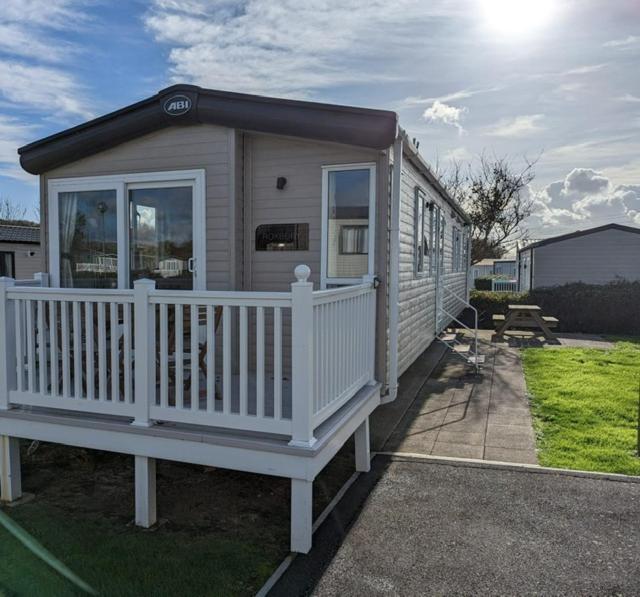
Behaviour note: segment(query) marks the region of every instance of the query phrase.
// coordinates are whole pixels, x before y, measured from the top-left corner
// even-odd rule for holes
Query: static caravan
[[[43,266],[40,245],[40,228],[36,225],[31,226],[8,223],[0,223],[0,277],[7,277],[17,279],[31,279],[34,274],[42,271]]]
[[[640,228],[611,223],[606,225],[541,240],[524,247],[518,251],[518,262],[519,290],[526,291],[536,288],[557,286],[574,282],[582,282],[588,284],[605,284],[619,280],[640,281]]]
[[[16,438],[27,438],[132,454],[136,463],[136,522],[145,527],[155,523],[155,458],[169,459],[291,478],[291,549],[307,553],[311,545],[313,479],[351,435],[355,435],[357,469],[369,470],[369,415],[381,402],[395,399],[399,376],[466,306],[469,241],[468,217],[442,188],[403,131],[394,112],[270,98],[177,85],[133,105],[20,148],[23,169],[40,177],[45,269],[36,288],[0,279],[0,422],[3,499],[15,499],[21,492]]]

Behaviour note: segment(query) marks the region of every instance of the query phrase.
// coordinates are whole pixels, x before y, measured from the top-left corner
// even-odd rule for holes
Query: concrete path
[[[413,402],[381,450],[385,452],[396,452],[536,464],[535,438],[527,398],[522,366],[518,350],[507,345],[497,345],[482,341],[481,351],[487,359],[479,376],[457,356],[449,353],[435,372],[418,391]]]
[[[274,594],[303,595],[315,585],[314,596],[406,595],[640,595],[640,482],[592,478],[535,468],[523,469],[430,462],[423,460],[377,458],[372,471],[349,491],[371,492],[345,537],[339,524],[328,524],[316,541],[341,543],[334,557],[309,554],[306,568],[289,577]],[[343,502],[358,501],[348,493]]]

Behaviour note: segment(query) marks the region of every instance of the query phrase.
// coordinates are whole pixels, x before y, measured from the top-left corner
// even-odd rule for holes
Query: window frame
[[[337,171],[360,170],[369,170],[370,181],[369,190],[369,212],[368,265],[368,270],[366,275],[373,276],[375,271],[375,255],[376,213],[375,205],[376,201],[376,187],[377,183],[376,170],[376,163],[372,162],[336,164],[322,166],[322,202],[321,215],[322,219],[321,226],[322,233],[321,238],[321,267],[320,284],[322,289],[326,289],[328,285],[347,285],[358,284],[362,282],[362,277],[355,278],[333,277],[328,276],[328,227],[329,183],[329,173]]]
[[[433,261],[434,247],[434,213],[437,208],[433,202],[429,200],[425,191],[420,186],[415,186],[414,225],[414,274],[415,278],[429,278],[434,276],[434,265]],[[427,242],[427,253],[423,254],[423,249],[425,238]]]
[[[206,256],[206,214],[205,169],[186,170],[128,173],[108,175],[52,179],[48,181],[47,193],[48,219],[47,227],[48,233],[49,270],[52,286],[60,287],[59,193],[101,190],[112,190],[116,191],[117,223],[117,249],[118,261],[117,284],[118,289],[129,289],[129,190],[144,188],[159,188],[175,186],[192,186],[194,255],[197,265],[197,274],[194,278],[193,290],[206,290],[207,261]]]

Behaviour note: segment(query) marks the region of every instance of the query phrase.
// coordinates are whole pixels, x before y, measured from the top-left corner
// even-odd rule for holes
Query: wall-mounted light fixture
[[[283,190],[285,187],[287,183],[287,179],[284,177],[278,177],[277,180],[276,186],[278,190]]]

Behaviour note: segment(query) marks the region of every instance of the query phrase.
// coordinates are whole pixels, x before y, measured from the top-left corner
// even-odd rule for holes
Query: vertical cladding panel
[[[205,169],[206,177],[207,283],[208,289],[229,290],[234,289],[232,276],[230,272],[230,240],[229,201],[230,183],[232,175],[229,142],[232,137],[227,128],[211,125],[195,125],[163,129],[53,170],[40,177],[41,187],[42,243],[46,255],[45,262],[48,271],[47,226],[47,181],[53,178],[80,177],[127,173],[193,169]]]
[[[401,198],[400,230],[399,347],[399,374],[403,373],[432,342],[435,338],[435,320],[436,288],[435,277],[417,276],[414,269],[415,247],[415,189],[418,185],[426,194],[428,199],[440,206],[446,219],[444,266],[443,284],[464,299],[466,293],[467,272],[452,272],[453,252],[452,231],[455,220],[450,207],[412,163],[405,159],[403,163]],[[445,309],[456,314],[462,310],[455,299],[445,294]]]
[[[619,279],[640,280],[640,233],[613,229],[609,229],[571,238],[535,248],[533,252],[534,288],[555,286],[575,282],[583,282],[589,284],[605,284]]]

